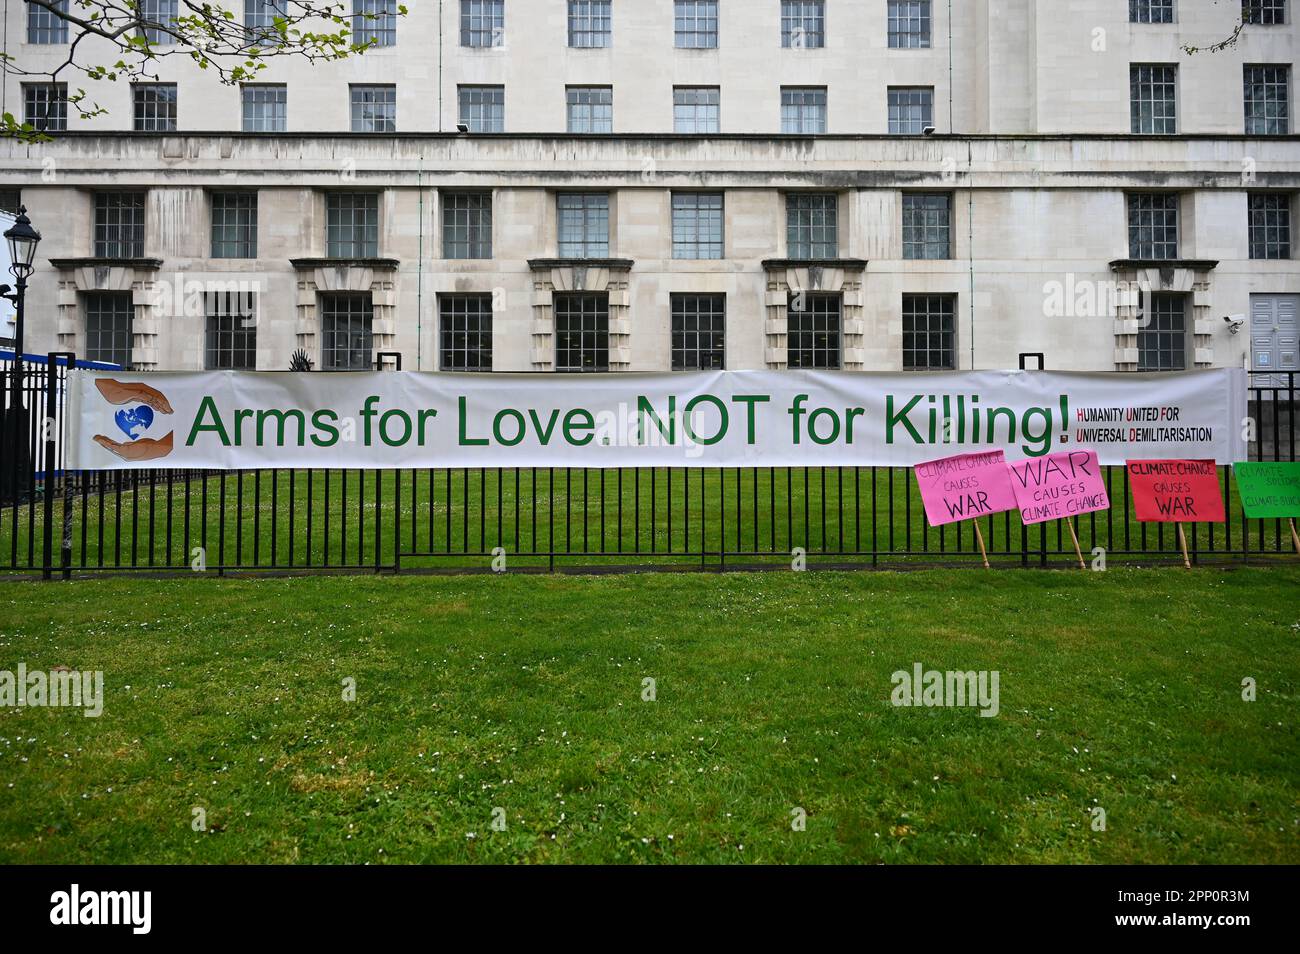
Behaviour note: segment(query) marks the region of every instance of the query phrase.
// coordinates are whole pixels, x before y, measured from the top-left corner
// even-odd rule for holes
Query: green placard
[[[1283,518],[1300,516],[1300,462],[1240,462],[1233,465],[1233,471],[1245,515],[1249,518]]]

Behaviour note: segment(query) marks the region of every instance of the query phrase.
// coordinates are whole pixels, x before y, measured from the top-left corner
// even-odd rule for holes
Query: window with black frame
[[[787,366],[793,369],[839,369],[841,365],[841,338],[842,296],[836,293],[799,292],[790,294],[787,312]]]
[[[557,372],[605,372],[609,370],[609,307],[607,294],[581,293],[555,294],[553,302],[555,346],[555,368]]]
[[[326,197],[327,256],[333,258],[373,258],[378,256],[378,193],[328,193]]]
[[[492,255],[492,196],[490,192],[447,192],[442,194],[443,257],[449,259],[490,259]]]
[[[206,325],[205,354],[205,369],[210,370],[254,370],[256,366],[256,330],[257,322],[253,297],[242,292],[209,294],[205,296]]]
[[[1146,324],[1139,328],[1137,338],[1139,371],[1160,371],[1183,370],[1187,365],[1187,345],[1186,322],[1187,299],[1185,295],[1176,293],[1155,293],[1150,295],[1145,316]]]
[[[94,196],[94,253],[96,257],[116,259],[139,258],[144,256],[145,205],[144,192],[100,192]]]
[[[725,323],[726,319],[725,294],[694,294],[680,293],[671,295],[671,366],[673,371],[722,370],[725,366]]]
[[[918,194],[903,195],[903,259],[934,260],[951,258],[951,222],[952,200],[950,194]]]
[[[439,341],[440,369],[446,371],[492,371],[492,336],[493,296],[489,294],[455,294],[439,296]]]
[[[370,295],[344,294],[321,294],[320,303],[322,348],[321,353],[323,369],[337,371],[367,371],[373,369],[373,304]]]
[[[134,306],[131,292],[115,292],[97,291],[84,294],[86,336],[85,341],[85,355],[88,360],[116,365],[124,369],[132,367]]]
[[[256,191],[214,192],[211,197],[212,258],[229,258],[252,259],[257,258],[258,197]]]
[[[1128,212],[1129,250],[1131,259],[1146,261],[1162,261],[1178,259],[1179,211],[1179,195],[1171,193],[1134,193],[1127,196]]]
[[[903,352],[902,365],[904,370],[954,370],[956,366],[955,331],[955,296],[908,294],[902,298]]]

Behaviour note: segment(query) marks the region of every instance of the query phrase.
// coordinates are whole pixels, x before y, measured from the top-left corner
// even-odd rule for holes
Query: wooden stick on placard
[[[1072,518],[1066,517],[1065,521],[1069,530],[1079,563],[1081,569],[1086,569],[1086,564],[1082,555],[1078,538],[1074,527]]]
[[[1297,533],[1297,530],[1294,517],[1288,520],[1293,543],[1298,554],[1300,554],[1300,533]]]
[[[975,532],[983,561],[984,568],[988,569],[990,566],[986,550],[985,543],[979,524],[978,518],[973,521]],[[1297,543],[1298,549],[1300,549],[1300,543]]]
[[[1185,567],[1189,569],[1192,568],[1188,554],[1187,544],[1182,522],[1176,522],[1176,526],[1179,539]]]

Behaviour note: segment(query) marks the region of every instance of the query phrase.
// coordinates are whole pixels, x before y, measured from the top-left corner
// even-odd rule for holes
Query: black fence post
[[[55,474],[57,467],[57,446],[55,430],[55,423],[58,413],[58,370],[57,359],[62,355],[52,352],[47,354],[45,381],[45,413],[41,423],[41,434],[44,444],[44,504],[42,577],[46,580],[51,579],[54,564],[53,539],[54,500],[55,494]]]
[[[63,353],[66,365],[63,377],[65,399],[63,403],[61,420],[63,441],[61,457],[64,464],[64,472],[62,478],[63,498],[61,561],[62,577],[66,580],[71,578],[73,525],[73,487],[67,467],[68,451],[67,445],[68,427],[66,394],[70,381],[68,375],[76,367],[76,358],[74,353]]]

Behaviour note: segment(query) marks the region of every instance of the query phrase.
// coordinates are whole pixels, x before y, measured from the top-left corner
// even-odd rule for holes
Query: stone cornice
[[[1209,271],[1215,269],[1220,262],[1216,260],[1179,259],[1167,260],[1120,259],[1111,261],[1109,265],[1112,271],[1127,271],[1153,269],[1185,269],[1195,271]]]
[[[391,258],[297,258],[290,260],[290,264],[297,270],[312,270],[320,268],[342,267],[349,268],[362,268],[386,270],[396,270],[400,264],[400,260]]]
[[[106,267],[129,268],[144,270],[159,270],[163,264],[163,259],[142,257],[135,258],[85,257],[52,259],[48,260],[52,267],[61,270],[66,270],[89,267]]]
[[[535,271],[562,268],[597,268],[630,270],[634,264],[634,260],[621,258],[539,258],[528,260],[529,268]]]

